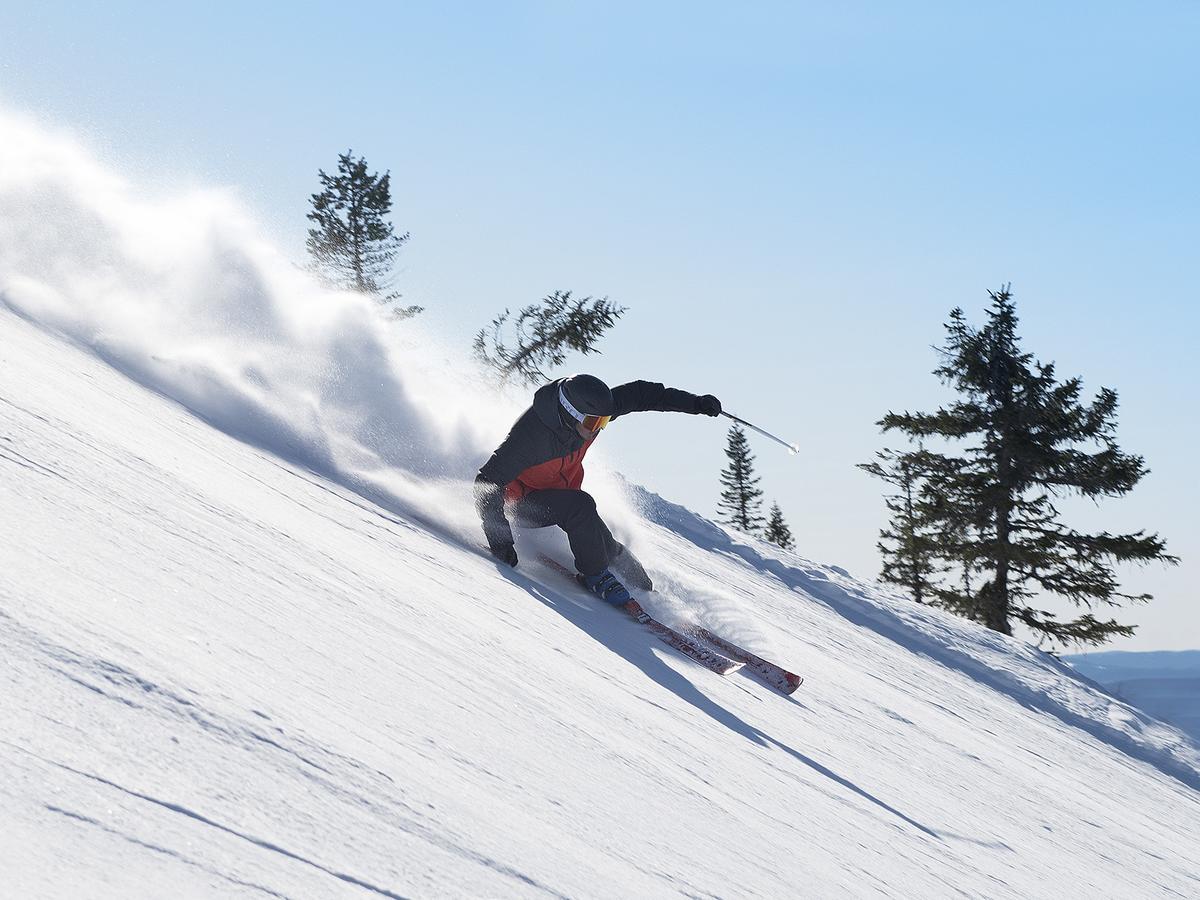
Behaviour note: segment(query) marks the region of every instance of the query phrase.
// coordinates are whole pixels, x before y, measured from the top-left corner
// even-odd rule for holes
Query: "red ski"
[[[686,635],[660,622],[649,615],[636,600],[632,599],[621,608],[666,643],[718,674],[727,675],[743,667],[745,662],[727,658],[698,643]]]
[[[742,668],[744,663],[724,656],[693,638],[655,619],[644,610],[637,600],[632,599],[619,608],[643,625],[661,640],[708,669],[722,675],[727,675]],[[538,557],[542,563],[565,577],[582,590],[586,590],[576,579],[575,573],[551,557],[542,554]]]
[[[785,694],[792,694],[803,682],[802,676],[791,672],[740,647],[702,627],[695,628],[695,634],[732,658],[741,662],[752,672],[767,684]]]

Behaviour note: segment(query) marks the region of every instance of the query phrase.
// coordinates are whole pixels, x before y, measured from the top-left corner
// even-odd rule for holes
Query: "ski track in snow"
[[[403,830],[449,853],[460,855],[553,896],[559,896],[523,874],[445,838],[402,800],[393,780],[383,772],[368,770],[360,763],[269,724],[269,716],[251,710],[257,721],[241,722],[205,709],[199,702],[147,680],[121,666],[105,660],[86,657],[43,639],[0,612],[0,651],[6,658],[37,661],[42,671],[27,673],[27,681],[44,685],[56,676],[123,708],[118,718],[125,718],[135,710],[138,722],[123,722],[119,727],[147,739],[165,726],[173,733],[167,740],[176,745],[184,743],[181,732],[202,743],[214,742],[260,759],[278,756],[273,766],[290,771],[293,776],[313,782],[313,788],[393,822],[402,821]],[[318,870],[340,880],[390,898],[403,896],[355,876],[334,870],[313,859],[220,822],[181,804],[158,798],[75,767],[29,753],[40,762],[113,789]],[[230,882],[274,894],[270,889],[222,873],[173,851],[119,831],[80,813],[46,804],[45,809],[84,822],[152,850],[175,857]],[[30,752],[12,741],[0,739],[0,743],[25,754]]]

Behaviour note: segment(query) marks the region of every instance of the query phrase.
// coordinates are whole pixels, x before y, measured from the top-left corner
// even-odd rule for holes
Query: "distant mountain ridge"
[[[1117,651],[1072,655],[1064,657],[1077,671],[1144,711],[1181,729],[1200,742],[1200,650],[1183,651],[1149,651],[1145,652]]]

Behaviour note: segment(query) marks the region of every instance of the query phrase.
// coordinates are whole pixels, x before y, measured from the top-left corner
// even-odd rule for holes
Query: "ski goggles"
[[[586,430],[594,434],[599,432],[608,424],[612,417],[608,415],[603,416],[595,415],[585,415],[576,409],[567,398],[561,386],[559,392],[559,400],[564,409]]]

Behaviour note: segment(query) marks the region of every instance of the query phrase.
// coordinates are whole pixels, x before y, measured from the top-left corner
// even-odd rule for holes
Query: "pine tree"
[[[473,348],[477,359],[499,372],[504,380],[516,376],[531,385],[548,381],[546,368],[561,365],[570,349],[586,355],[601,352],[595,347],[599,339],[626,310],[610,302],[607,298],[595,299],[591,297],[573,298],[571,291],[556,291],[539,302],[523,308],[512,323],[511,347],[506,342],[505,330],[510,314],[508,310],[493,320],[489,328],[481,329],[475,337]]]
[[[1142,457],[1124,453],[1115,442],[1117,393],[1103,387],[1091,403],[1081,402],[1082,380],[1057,381],[1054,364],[1044,365],[1020,348],[1015,307],[1009,288],[991,294],[988,322],[980,329],[969,326],[961,309],[952,310],[937,377],[960,394],[962,399],[933,413],[888,413],[879,423],[885,432],[897,430],[914,439],[968,442],[959,456],[922,449],[892,459],[922,481],[908,521],[894,510],[892,538],[920,537],[912,546],[941,560],[943,578],[922,567],[920,578],[931,578],[933,602],[1009,635],[1015,620],[1053,642],[1102,643],[1115,635],[1132,635],[1134,627],[1096,618],[1095,611],[1127,601],[1148,601],[1151,595],[1122,593],[1113,568],[1118,563],[1176,562],[1158,534],[1084,534],[1062,524],[1054,500],[1071,494],[1092,499],[1125,495],[1148,473]],[[1033,605],[1042,594],[1060,596],[1085,612],[1068,622]]]
[[[396,303],[401,294],[390,290],[394,281],[392,268],[400,249],[409,239],[409,233],[398,235],[387,217],[391,211],[390,174],[369,173],[365,158],[354,156],[352,150],[339,155],[336,175],[331,176],[323,170],[317,170],[323,190],[310,196],[310,211],[306,217],[315,224],[309,229],[306,244],[311,260],[311,269],[327,284],[336,288],[356,291],[375,298],[398,318],[407,318],[423,310],[418,306],[401,306]]]
[[[772,504],[769,517],[763,537],[767,541],[787,550],[794,549],[795,544],[790,530],[785,521],[781,510],[777,502]]]
[[[885,506],[891,514],[891,526],[881,531],[878,546],[883,562],[880,580],[903,587],[916,603],[928,603],[934,599],[936,588],[933,578],[938,571],[937,561],[940,535],[929,524],[931,516],[930,504],[937,505],[936,497],[931,497],[928,488],[929,481],[922,477],[923,449],[915,453],[899,454],[888,449],[877,453],[877,462],[860,464],[860,468],[894,486],[896,492],[885,497]]]
[[[726,452],[730,464],[721,472],[720,480],[724,488],[717,506],[721,521],[750,534],[756,534],[763,522],[761,514],[761,497],[763,492],[756,487],[760,479],[753,474],[753,460],[744,431],[735,423],[729,430]]]

